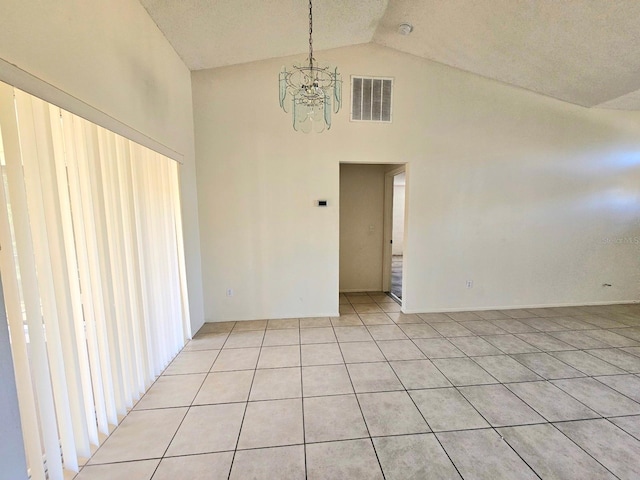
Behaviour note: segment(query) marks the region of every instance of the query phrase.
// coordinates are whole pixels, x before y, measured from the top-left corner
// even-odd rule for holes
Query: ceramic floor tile
[[[396,325],[376,325],[368,327],[369,332],[373,338],[377,341],[384,340],[401,340],[409,338],[404,334],[401,328]]]
[[[400,312],[389,312],[385,314],[387,314],[395,323],[399,325],[412,324],[423,324],[424,322],[418,315],[414,314],[407,314]]]
[[[334,327],[334,331],[339,342],[373,341],[373,339],[369,333],[366,327],[362,326],[349,326],[347,327]]]
[[[249,398],[250,401],[283,399],[288,398],[296,398],[302,396],[301,383],[301,371],[299,367],[293,367],[289,368],[279,368],[256,370]]]
[[[496,427],[540,423],[544,422],[544,419],[503,385],[487,385],[483,386],[461,387],[459,391],[480,413],[492,426]]]
[[[288,329],[292,328],[294,329],[298,329],[300,325],[299,319],[295,318],[290,318],[288,319],[272,319],[268,320],[267,326],[267,330],[274,329]]]
[[[138,403],[134,407],[135,410],[186,406],[190,406],[205,379],[206,374],[193,374],[187,375],[160,376]]]
[[[228,333],[215,333],[211,334],[200,334],[196,336],[184,347],[183,351],[213,350],[218,350],[222,348],[228,336]]]
[[[507,354],[530,353],[539,352],[539,349],[525,342],[512,334],[507,334],[505,335],[493,335],[483,336],[482,338],[503,352]]]
[[[525,318],[520,320],[521,322],[529,325],[538,330],[542,332],[552,332],[556,331],[567,330],[565,328],[549,319],[539,318]]]
[[[434,329],[430,325],[422,323],[409,323],[405,324],[401,324],[400,328],[401,328],[405,335],[412,339],[425,338],[441,338],[441,335]]]
[[[543,333],[524,333],[522,334],[516,334],[517,337],[542,351],[552,351],[575,350],[575,348],[568,344],[557,339],[549,334]]]
[[[541,478],[563,480],[608,480],[617,478],[554,427],[548,424],[539,425],[508,427],[497,429],[506,441]]]
[[[340,304],[339,307],[339,314],[342,315],[355,314],[356,312],[354,308],[351,304]]]
[[[619,349],[597,349],[593,350],[587,350],[588,353],[631,373],[640,373],[640,358],[634,355]]]
[[[354,313],[352,314],[343,314],[338,317],[331,317],[331,323],[333,327],[359,326],[364,326],[358,315]]]
[[[359,303],[353,305],[354,309],[355,309],[356,313],[361,314],[380,313],[384,312],[378,304],[374,303]]]
[[[300,344],[317,344],[337,342],[337,340],[332,327],[328,327],[312,328],[304,328],[300,330]]]
[[[490,356],[474,357],[474,361],[480,365],[485,370],[500,382],[504,383],[515,382],[524,382],[529,381],[542,380],[541,377],[506,354],[498,356]]]
[[[522,354],[512,355],[512,357],[539,375],[546,379],[554,379],[571,378],[584,377],[585,375],[581,372],[566,364],[546,353],[532,353],[530,354]]]
[[[383,480],[383,476],[372,444],[370,439],[351,440],[336,442],[318,443],[306,445],[307,475],[307,480],[324,480],[328,479],[345,480]]]
[[[610,418],[609,421],[610,421],[623,430],[637,439],[640,440],[640,416],[628,416],[626,417],[620,417]]]
[[[391,366],[406,389],[421,389],[447,387],[452,385],[441,372],[435,367],[431,361],[427,360],[410,360],[408,361],[402,361],[390,362]]]
[[[570,422],[555,424],[559,429],[598,461],[621,479],[640,479],[640,442],[636,439],[619,428],[606,420],[585,420],[583,421]]]
[[[586,330],[585,334],[594,338],[602,341],[614,347],[626,347],[635,346],[639,345],[639,342],[624,336],[611,332],[607,330]]]
[[[624,375],[604,376],[596,377],[597,380],[615,390],[625,395],[635,401],[640,403],[640,378],[634,375]]]
[[[378,347],[379,347],[388,361],[401,360],[425,359],[426,358],[422,352],[418,349],[412,341],[407,339],[408,340],[399,340],[377,341]]]
[[[382,392],[383,391],[403,390],[404,388],[387,362],[382,362],[378,363],[356,363],[347,365],[348,371],[356,393]]]
[[[476,314],[477,315],[481,318],[485,320],[494,320],[505,319],[510,318],[502,312],[498,310],[486,310],[484,311],[477,311]]]
[[[450,341],[459,349],[469,356],[494,355],[501,355],[503,352],[492,345],[488,342],[479,337],[473,337],[458,337],[450,338]]]
[[[538,331],[536,329],[515,319],[507,319],[503,320],[493,320],[490,322],[507,332],[511,334],[526,333],[534,333]]]
[[[166,369],[163,373],[163,375],[175,375],[186,374],[207,373],[218,356],[219,350],[205,350],[203,351],[194,351],[182,352],[176,356],[176,357]]]
[[[509,317],[515,319],[520,319],[531,318],[532,314],[529,312],[523,309],[511,309],[507,310],[503,310],[502,312]]]
[[[473,333],[460,324],[455,322],[449,323],[436,323],[430,324],[434,329],[444,337],[472,336],[473,336]]]
[[[603,342],[592,337],[581,331],[560,331],[550,333],[550,335],[557,339],[578,349],[601,348],[608,348],[611,346]]]
[[[289,446],[237,451],[233,463],[229,480],[270,480],[274,479],[283,480],[305,480],[305,458],[304,445]],[[214,479],[219,477],[206,477]]]
[[[346,295],[349,300],[351,304],[354,304],[371,303],[375,301],[367,294],[365,293],[359,293],[351,294],[351,293]]]
[[[208,454],[173,457],[165,457],[161,462],[156,472],[153,477],[153,480],[174,480],[178,479],[201,480],[224,478],[228,477],[233,457],[233,452],[222,452]],[[128,477],[112,477],[112,480],[123,478],[130,478]]]
[[[300,318],[300,329],[310,328],[331,327],[331,317],[311,317],[309,318]]]
[[[379,304],[380,308],[386,313],[397,313],[401,312],[401,306],[396,303],[390,303],[383,303]]]
[[[278,400],[248,403],[239,439],[238,449],[247,449],[300,444],[304,442],[303,432],[302,399],[288,399],[286,400]]]
[[[258,369],[269,368],[276,368],[300,366],[300,346],[296,345],[286,346],[262,347],[260,353],[260,357],[257,366]]]
[[[363,323],[368,326],[381,325],[393,325],[394,323],[388,315],[383,313],[372,314],[361,314],[359,315]]]
[[[585,378],[581,379],[577,379],[557,380],[552,383],[603,416],[614,416],[633,415],[640,414],[640,404],[626,397],[605,385],[592,378]]]
[[[73,480],[112,480],[117,479],[138,480],[150,480],[153,475],[160,460],[156,459],[154,460],[146,460],[100,465],[91,465],[85,466],[77,476]]]
[[[225,342],[224,349],[242,348],[261,347],[264,336],[264,330],[240,331],[233,330]]]
[[[624,371],[600,359],[582,351],[566,351],[562,352],[551,352],[550,354],[556,358],[584,373],[589,376],[600,375],[607,375],[624,374]]]
[[[353,393],[353,388],[345,365],[330,365],[328,366],[311,366],[302,368],[303,390],[304,397],[334,395]]]
[[[396,391],[394,392],[387,392],[358,394],[359,403],[371,436],[384,436],[431,432],[422,416],[409,396],[406,391]]]
[[[431,339],[415,339],[414,342],[423,353],[429,358],[441,358],[464,357],[465,355],[447,339],[443,338],[435,338]]]
[[[480,316],[473,312],[451,312],[446,314],[454,320],[460,322],[464,321],[477,320],[482,320]]]
[[[539,478],[530,468],[502,439],[494,430],[490,429],[440,433],[436,434],[445,450],[465,480],[469,479],[488,480],[533,480]]]
[[[241,371],[215,372],[210,373],[205,380],[193,403],[196,405],[239,402],[247,402],[254,374],[254,370],[243,370]]]
[[[384,356],[375,342],[371,341],[372,342],[346,342],[340,343],[340,347],[345,363],[360,363],[386,361]]]
[[[409,391],[409,394],[434,432],[442,431],[466,429],[483,428],[490,426],[465,398],[454,388],[442,388],[440,389],[416,390]]]
[[[488,321],[481,320],[483,321],[474,321],[460,322],[460,324],[477,335],[493,335],[506,334],[507,332],[494,324]]]
[[[89,464],[100,464],[162,457],[187,412],[187,408],[170,408],[166,409],[131,411],[90,460]]]
[[[336,395],[332,396],[305,398],[304,403],[305,442],[309,443],[351,439],[364,438],[369,436],[358,402],[355,395]]]
[[[245,349],[238,349],[222,350],[211,369],[212,372],[225,371],[240,370],[255,369],[260,351],[260,348],[249,348]]]
[[[215,334],[224,333],[228,334],[232,331],[236,324],[236,322],[233,321],[229,322],[205,322],[196,335],[205,334]]]
[[[444,313],[419,313],[418,316],[424,321],[430,324],[433,323],[450,322],[454,322],[449,316]]]
[[[559,325],[569,330],[575,331],[576,330],[584,330],[593,329],[592,325],[570,317],[557,317],[552,320]]]
[[[300,333],[298,328],[288,328],[287,329],[267,330],[264,337],[263,346],[273,346],[296,345],[300,344]]]
[[[506,385],[509,389],[546,419],[551,422],[584,419],[599,418],[598,414],[562,390],[547,381],[539,382],[513,383]]]
[[[249,321],[237,321],[233,329],[234,332],[241,331],[262,330],[266,329],[267,324],[267,320],[253,320]]]
[[[621,350],[627,353],[629,353],[638,357],[640,357],[640,347],[624,347],[619,350]]]
[[[461,480],[460,476],[437,440],[433,434],[420,434],[389,437],[380,437],[372,439],[385,476],[385,480],[422,480],[431,478],[441,480]]]
[[[468,385],[475,385],[497,383],[497,380],[484,370],[470,358],[445,358],[443,359],[433,359],[432,361],[436,366],[448,379],[452,384],[457,386]]]
[[[226,451],[235,449],[245,408],[245,403],[196,406],[190,408],[167,451],[165,456],[175,456]]]
[[[301,349],[302,359],[302,365],[305,366],[319,365],[340,364],[344,363],[340,349],[337,343],[333,343],[329,344],[322,344],[302,345]]]

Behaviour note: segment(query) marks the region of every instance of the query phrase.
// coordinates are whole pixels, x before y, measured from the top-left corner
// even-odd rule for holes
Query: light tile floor
[[[384,294],[349,294],[340,296],[341,317],[294,319],[206,324],[159,378],[77,476],[76,480],[321,479],[582,479],[640,479],[640,305],[623,305],[405,315],[399,312],[399,306]]]

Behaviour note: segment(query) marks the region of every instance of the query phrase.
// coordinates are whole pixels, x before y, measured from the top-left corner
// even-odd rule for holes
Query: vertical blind
[[[179,351],[191,334],[185,273],[177,162],[6,84],[0,83],[0,268],[7,312],[25,446],[32,480],[63,480],[63,469],[78,471],[79,465],[112,430]]]

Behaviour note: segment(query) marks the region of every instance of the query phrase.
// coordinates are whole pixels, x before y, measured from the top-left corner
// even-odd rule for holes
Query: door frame
[[[392,246],[393,226],[393,193],[394,176],[404,172],[407,176],[407,164],[400,164],[399,166],[385,173],[384,209],[383,216],[383,263],[382,286],[383,292],[389,292],[391,287]],[[404,228],[406,237],[406,206],[407,200],[405,196],[405,209]],[[404,281],[404,256],[403,259],[403,299],[405,286]],[[404,181],[408,182],[408,178]]]

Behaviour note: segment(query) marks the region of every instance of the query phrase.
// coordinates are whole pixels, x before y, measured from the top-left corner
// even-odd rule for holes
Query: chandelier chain
[[[309,57],[310,67],[314,66],[313,65],[313,45],[312,36],[313,28],[312,5],[312,0],[309,0]]]

